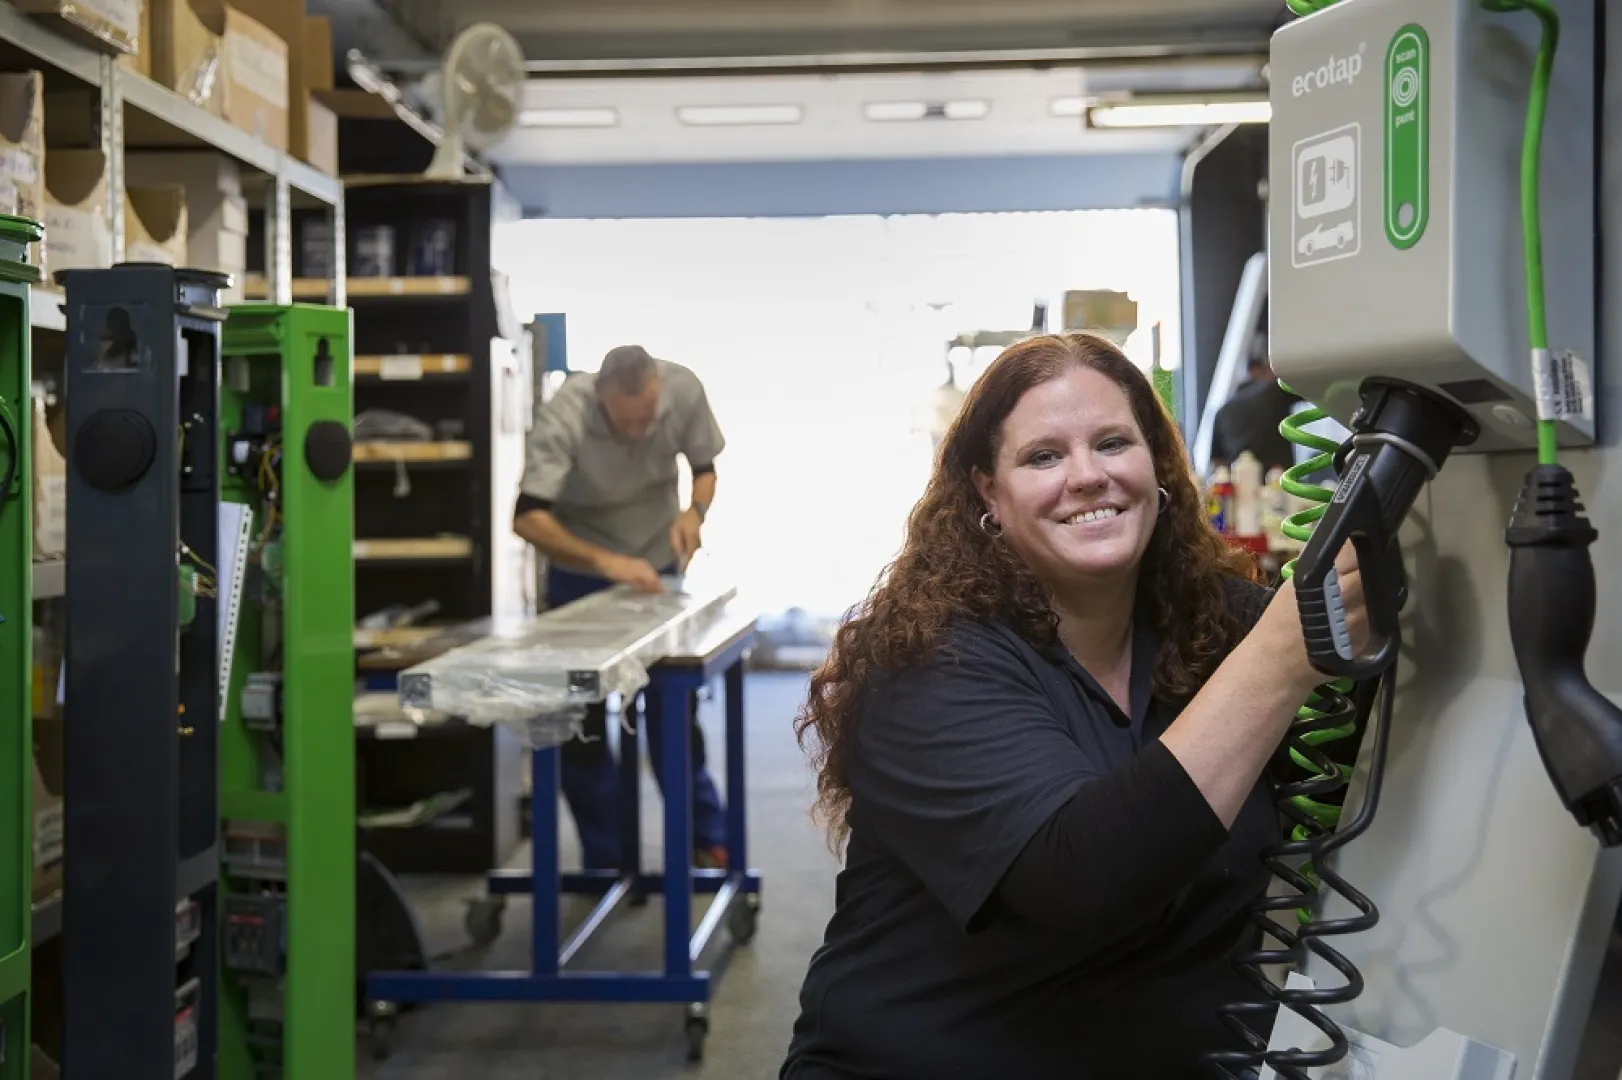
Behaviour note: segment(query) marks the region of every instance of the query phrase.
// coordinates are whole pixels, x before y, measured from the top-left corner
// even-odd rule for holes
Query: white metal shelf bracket
[[[98,147],[105,161],[109,237],[111,241],[111,261],[115,264],[123,261],[126,253],[125,234],[126,171],[124,157],[124,116],[121,71],[116,56],[100,56],[99,105],[97,123]]]

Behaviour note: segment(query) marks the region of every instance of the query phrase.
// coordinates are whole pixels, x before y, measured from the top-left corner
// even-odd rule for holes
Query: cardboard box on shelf
[[[229,301],[239,296],[240,280],[245,271],[248,224],[247,205],[242,195],[241,168],[235,160],[213,152],[135,153],[126,155],[126,182],[133,187],[145,188],[174,184],[184,189],[187,212],[186,263],[191,268],[214,270],[230,274],[236,283],[226,297]]]
[[[53,275],[62,270],[85,268],[105,268],[111,264],[112,248],[107,187],[107,163],[104,155],[94,150],[53,150],[46,154],[45,240],[43,261],[46,272]]]
[[[290,153],[334,176],[337,167],[328,168],[319,158],[329,151],[336,158],[335,118],[316,114],[323,106],[310,100],[310,92],[330,90],[333,85],[333,51],[330,19],[306,16],[302,0],[232,0],[240,9],[290,45],[288,52],[289,122]],[[329,136],[323,124],[329,124],[334,132]]]
[[[284,39],[238,7],[219,0],[153,0],[152,75],[157,81],[276,148],[286,150],[289,144],[289,49]]]
[[[188,217],[185,187],[179,183],[151,187],[128,188],[126,194],[125,233],[125,260],[131,262],[155,262],[176,266],[188,264]]]
[[[57,24],[60,31],[99,51],[112,54],[126,54],[138,51],[142,26],[141,15],[144,0],[12,0],[13,7],[27,14],[47,17]]]
[[[49,717],[36,717],[33,723],[34,758],[33,781],[33,876],[32,899],[37,902],[60,890],[62,885],[63,827],[63,732],[59,708]]]
[[[43,78],[39,71],[0,75],[0,213],[14,214],[35,220],[43,219],[45,190]],[[37,246],[31,257],[37,261],[40,255]]]
[[[307,16],[304,21],[304,88],[309,91],[329,91],[335,89],[334,70],[335,58],[331,22],[330,18],[323,16]]]
[[[222,303],[239,303],[243,298],[242,285],[247,267],[248,214],[245,200],[240,197],[224,196],[215,211],[200,227],[193,225],[187,233],[188,267],[216,271],[230,275],[233,283],[222,292]]]
[[[189,0],[151,0],[151,33],[150,56],[150,77],[161,85],[217,115],[224,115],[223,91],[219,73],[222,53],[221,26],[205,21],[205,13],[200,13]]]
[[[1138,327],[1138,304],[1126,293],[1107,290],[1071,290],[1064,293],[1063,312],[1063,328],[1068,331],[1090,331],[1106,337],[1121,345],[1130,333]]]
[[[142,3],[139,24],[139,35],[133,51],[119,58],[119,64],[126,70],[134,72],[148,78],[153,78],[152,61],[153,35],[151,18],[152,14],[152,2]]]
[[[224,116],[228,121],[283,152],[288,149],[291,100],[288,45],[284,39],[260,22],[234,6],[220,5],[224,13],[223,25],[222,74],[224,81]]]
[[[295,142],[293,152],[298,158],[330,176],[338,176],[338,142],[339,126],[337,114],[319,101],[311,99],[305,103],[304,143]]]
[[[131,186],[147,187],[180,183],[185,189],[193,223],[201,217],[198,204],[226,196],[240,198],[243,194],[241,166],[233,157],[211,150],[177,152],[160,151],[142,152],[131,151],[126,154],[126,182]]]
[[[35,559],[61,556],[65,551],[65,511],[66,471],[65,458],[58,448],[48,424],[46,402],[42,396],[35,396],[32,403],[33,493],[33,555]]]

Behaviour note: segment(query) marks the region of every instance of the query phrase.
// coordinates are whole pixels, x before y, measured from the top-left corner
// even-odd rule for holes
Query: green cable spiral
[[[1310,540],[1317,522],[1324,516],[1335,490],[1308,481],[1309,477],[1330,467],[1339,444],[1334,440],[1305,430],[1306,426],[1327,418],[1329,414],[1315,405],[1287,417],[1279,426],[1280,434],[1291,443],[1315,451],[1312,457],[1287,469],[1280,481],[1282,489],[1288,494],[1315,504],[1287,517],[1281,528],[1286,537],[1303,544]],[[1314,747],[1352,737],[1357,733],[1355,720],[1333,727],[1315,727],[1328,715],[1317,706],[1323,700],[1316,691],[1297,711],[1295,724],[1303,729],[1292,740]],[[1332,830],[1339,822],[1341,807],[1304,796],[1293,797],[1293,804],[1323,827]],[[1329,778],[1316,764],[1291,746],[1289,753],[1295,765],[1310,773],[1312,782]],[[1339,694],[1351,693],[1353,681],[1339,678],[1328,683],[1328,688]],[[1306,826],[1296,825],[1290,839],[1299,842],[1309,838]],[[1317,878],[1310,864],[1298,868],[1303,878],[1316,884]],[[1281,572],[1286,579],[1293,577],[1297,559],[1288,560]],[[1338,765],[1339,780],[1349,781],[1353,768],[1348,765]],[[1296,912],[1298,920],[1305,923],[1311,915],[1304,907]],[[1280,380],[1280,387],[1293,394],[1289,387]]]

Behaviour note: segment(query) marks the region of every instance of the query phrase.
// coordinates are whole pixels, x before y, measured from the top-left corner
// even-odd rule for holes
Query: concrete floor
[[[361,1061],[360,1080],[645,1080],[711,1078],[733,1080],[776,1077],[796,1014],[798,989],[831,910],[837,863],[809,818],[813,780],[793,737],[792,719],[807,686],[804,674],[753,673],[747,683],[751,863],[763,873],[764,893],[759,934],[750,946],[732,951],[712,1005],[704,1063],[687,1065],[682,1006],[474,1004],[433,1006],[401,1017],[388,1061]],[[408,880],[431,952],[447,955],[441,965],[509,969],[528,967],[530,903],[516,898],[506,910],[503,935],[486,950],[469,950],[463,924],[463,899],[479,891],[477,879]],[[575,960],[574,969],[657,970],[662,964],[662,908],[656,898],[642,909],[623,910]],[[659,867],[661,804],[650,775],[644,775],[645,866]],[[724,779],[722,719],[719,698],[701,710],[714,776]],[[578,865],[573,829],[565,814],[563,865]],[[564,922],[571,926],[587,914],[591,904],[581,900],[564,907]],[[694,917],[701,917],[705,904],[697,902]]]
[[[732,952],[712,1006],[705,1060],[700,1066],[687,1065],[681,1006],[473,1004],[435,1006],[402,1016],[387,1062],[361,1061],[359,1080],[684,1080],[768,1080],[777,1073],[798,1008],[797,991],[831,910],[836,863],[807,815],[813,789],[809,769],[792,736],[792,718],[806,691],[803,674],[752,673],[747,684],[751,860],[764,874],[764,903],[759,934],[751,946]],[[469,950],[463,923],[464,899],[480,891],[478,879],[409,880],[429,946],[445,966],[515,969],[528,966],[529,902],[516,899],[507,908],[504,934],[488,949]],[[662,909],[656,899],[641,910],[624,910],[576,960],[576,969],[655,970],[661,965]],[[1576,1080],[1617,1080],[1622,1066],[1622,948],[1612,948]],[[660,802],[650,776],[645,776],[645,866],[659,866]],[[717,778],[724,776],[719,700],[707,703],[701,714]],[[564,866],[578,862],[572,825],[564,818]],[[586,915],[591,905],[580,900],[563,909],[570,927]]]

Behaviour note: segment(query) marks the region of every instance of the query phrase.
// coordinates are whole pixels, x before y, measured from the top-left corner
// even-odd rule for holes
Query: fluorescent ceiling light
[[[619,118],[617,110],[610,107],[563,107],[559,108],[531,108],[520,111],[519,126],[545,128],[572,128],[611,127],[618,124]]]
[[[677,109],[678,118],[685,124],[700,126],[795,124],[803,120],[803,108],[795,104],[775,104],[771,105],[732,105],[682,106]]]
[[[890,102],[872,102],[864,105],[864,115],[867,120],[877,122],[902,121],[915,121],[924,119],[928,114],[929,108],[926,102],[918,101],[892,101]]]
[[[944,107],[944,114],[947,120],[976,120],[985,118],[990,112],[990,103],[982,100],[947,101]]]
[[[990,112],[990,103],[983,100],[956,100],[942,103],[932,103],[920,101],[900,101],[870,102],[864,106],[864,115],[867,120],[875,122],[910,121],[919,121],[927,119],[976,120],[985,118]]]
[[[1271,115],[1270,104],[1267,100],[1231,101],[1213,101],[1137,102],[1093,106],[1086,111],[1088,125],[1095,128],[1126,128],[1204,126],[1227,124],[1268,123]]]
[[[1067,96],[1053,99],[1050,103],[1050,112],[1054,117],[1065,118],[1080,118],[1085,116],[1088,108],[1093,104],[1095,99],[1081,96]]]

